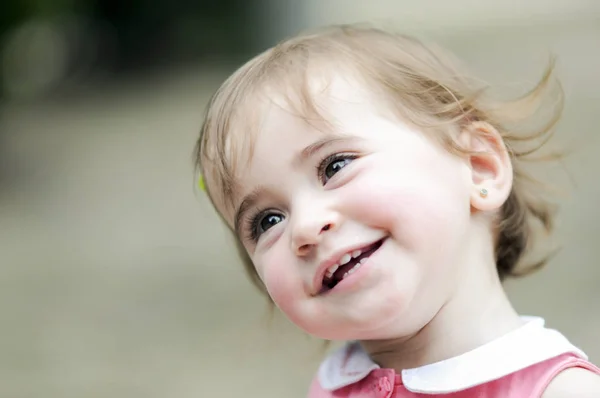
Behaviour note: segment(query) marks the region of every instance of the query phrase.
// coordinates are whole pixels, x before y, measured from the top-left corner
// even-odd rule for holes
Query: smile
[[[333,289],[340,282],[355,272],[365,263],[366,263],[370,255],[380,248],[383,242],[383,239],[360,249],[353,250],[344,254],[332,265],[327,268],[323,277],[321,289],[318,294],[325,293]]]

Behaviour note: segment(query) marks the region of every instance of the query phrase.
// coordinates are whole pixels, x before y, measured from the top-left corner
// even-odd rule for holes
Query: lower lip
[[[383,239],[378,249],[371,254],[363,264],[359,267],[351,274],[346,277],[339,282],[331,289],[322,294],[325,296],[339,292],[341,293],[352,289],[359,281],[363,277],[365,272],[365,268],[370,267],[373,259],[376,259],[377,255],[385,243],[385,239]]]

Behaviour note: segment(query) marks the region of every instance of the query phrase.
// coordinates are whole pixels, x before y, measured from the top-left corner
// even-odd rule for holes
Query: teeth
[[[352,258],[353,257],[349,254],[344,254],[340,260],[340,265],[343,265],[348,263]]]
[[[335,272],[339,267],[339,265],[338,264],[334,264],[334,265],[328,268],[326,275],[330,278]]]
[[[345,254],[340,258],[339,264],[335,264],[328,268],[325,274],[326,278],[332,278],[333,274],[337,271],[340,266],[349,263],[353,258],[357,258],[362,254],[362,250],[354,250],[353,252]],[[367,260],[367,258],[363,258],[358,262],[348,271],[343,275],[342,279],[346,277],[354,272],[359,268],[361,264],[364,264]]]
[[[342,279],[344,279],[348,276],[355,272],[361,265],[361,263],[358,263],[355,265],[349,270],[344,274]]]

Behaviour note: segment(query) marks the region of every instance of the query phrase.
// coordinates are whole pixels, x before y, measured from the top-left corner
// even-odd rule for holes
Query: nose
[[[301,214],[296,214],[297,220],[293,227],[292,234],[292,249],[297,256],[308,256],[322,240],[325,234],[338,228],[340,222],[339,217],[334,211],[320,211],[313,208],[305,211]]]

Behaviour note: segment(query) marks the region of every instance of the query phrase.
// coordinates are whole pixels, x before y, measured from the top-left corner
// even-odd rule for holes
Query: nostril
[[[331,224],[326,224],[328,225],[323,226],[321,231],[323,231],[321,232],[327,231],[331,229]]]
[[[309,251],[311,247],[311,245],[309,244],[305,244],[299,247],[298,248],[298,253],[303,254]]]

